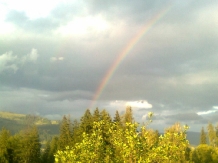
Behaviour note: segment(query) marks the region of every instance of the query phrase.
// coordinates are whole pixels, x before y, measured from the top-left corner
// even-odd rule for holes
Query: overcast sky
[[[191,127],[191,131],[198,131],[210,121],[217,125],[218,114],[218,1],[174,0],[140,0],[136,1],[128,0],[112,0],[108,1],[96,0],[45,0],[31,1],[21,0],[17,1],[11,0],[0,0],[0,110],[29,114],[35,114],[59,120],[64,114],[69,114],[74,118],[79,118],[88,107],[93,111],[97,107],[101,109],[107,109],[113,117],[116,109],[122,113],[128,105],[132,106],[136,122],[146,121],[146,114],[151,111],[155,114],[152,126],[160,130],[178,121]],[[139,37],[118,63],[118,59],[124,49],[128,47],[135,36]],[[117,64],[109,78],[106,73],[111,70],[115,63]],[[140,35],[140,31],[146,28],[145,32]],[[108,80],[104,81],[107,76]]]

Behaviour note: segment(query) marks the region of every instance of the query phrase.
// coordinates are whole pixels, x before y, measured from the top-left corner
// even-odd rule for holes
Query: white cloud
[[[26,62],[31,61],[29,62],[33,62],[37,61],[38,57],[37,49],[35,49],[33,48],[30,53],[25,56],[21,57],[16,56],[18,55],[13,55],[13,52],[11,51],[5,53],[1,55],[0,56],[0,73],[7,69],[8,70],[13,70],[14,73],[16,73],[16,72],[19,68],[22,65]]]
[[[60,61],[64,60],[64,57],[51,57],[50,60],[51,62]]]
[[[127,101],[118,100],[114,101],[111,101],[109,105],[110,107],[117,108],[127,108],[125,107],[130,106],[134,109],[148,109],[152,108],[152,104],[149,104],[146,100],[132,101]]]
[[[107,21],[101,16],[97,16],[93,17],[89,16],[85,16],[87,17],[83,17],[77,18],[74,20],[70,22],[66,25],[61,27],[57,30],[57,33],[59,33],[65,36],[66,34],[66,36],[70,34],[75,35],[83,35],[89,33],[89,31],[94,32],[102,32],[108,29],[109,29],[109,25]]]
[[[150,104],[145,100],[141,100],[137,101],[130,101],[126,103],[126,106],[131,106],[133,108],[141,108],[148,109],[152,108],[152,104]]]
[[[197,112],[198,115],[202,115],[209,114],[217,112],[216,110],[207,110],[209,111]]]
[[[213,106],[213,109],[217,109],[218,111],[218,106]]]
[[[38,57],[37,49],[35,49],[33,48],[30,53],[30,54],[27,55],[28,59],[31,61],[36,61]]]
[[[8,8],[8,10],[15,10],[25,12],[30,19],[35,19],[40,17],[44,17],[48,16],[53,9],[61,2],[63,2],[63,0],[52,0],[54,1],[46,0],[31,1],[21,0],[17,1],[11,0],[1,0],[2,4]]]
[[[25,56],[21,58],[21,62],[24,64],[26,62],[36,62],[37,60],[39,55],[37,49],[33,48],[32,48],[30,53]]]
[[[16,63],[17,57],[18,56],[13,56],[13,54],[12,56],[13,52],[7,52],[1,55],[0,56],[0,73],[5,70],[8,69],[10,69],[14,71],[14,74],[18,69],[18,68],[16,64],[15,65],[14,62]]]

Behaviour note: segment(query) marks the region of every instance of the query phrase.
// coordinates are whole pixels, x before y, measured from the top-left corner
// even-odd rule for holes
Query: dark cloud
[[[174,122],[176,121],[187,122],[187,123],[191,121],[198,122],[198,123],[201,122],[201,123],[206,121],[202,118],[202,117],[195,113],[191,112],[189,113],[183,113],[167,116],[165,116],[165,119],[168,119],[170,121],[174,121]]]
[[[117,108],[122,112],[126,106],[113,106],[109,103],[116,100],[133,101],[144,99],[153,106],[150,110],[156,113],[154,126],[159,123],[167,125],[179,121],[196,125],[203,124],[210,120],[215,123],[217,118],[216,112],[207,116],[198,116],[197,112],[210,110],[213,106],[217,106],[217,80],[217,61],[218,57],[217,44],[218,40],[217,23],[217,11],[214,7],[218,2],[198,1],[169,1],[165,2],[156,0],[142,1],[106,1],[93,0],[88,2],[62,3],[55,7],[48,16],[31,19],[25,11],[10,10],[4,19],[15,28],[13,32],[0,36],[0,67],[5,67],[0,72],[0,99],[1,109],[25,113],[34,111],[49,117],[71,113],[79,117],[90,104],[93,97],[107,73],[116,61],[118,56],[144,25],[164,8],[171,6],[168,12],[159,19],[137,42],[119,64],[103,88],[95,106],[102,108],[109,108],[112,115]],[[99,31],[90,26],[85,33],[79,34],[71,28],[65,29],[66,34],[62,34],[60,29],[75,20],[86,18],[100,17],[108,23],[108,27],[104,31]],[[23,61],[30,53],[32,49],[36,49],[38,54],[37,60],[32,61]],[[147,110],[140,111],[135,109],[136,120],[141,121],[143,114],[147,114]]]

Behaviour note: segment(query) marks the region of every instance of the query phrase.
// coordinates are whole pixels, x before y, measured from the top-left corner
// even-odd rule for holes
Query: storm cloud
[[[70,114],[75,118],[79,118],[87,108],[94,110],[96,106],[101,109],[106,109],[113,115],[117,109],[122,113],[127,105],[132,105],[136,121],[140,122],[144,121],[147,113],[151,111],[155,113],[155,119],[152,125],[158,127],[167,125],[178,121],[191,125],[191,129],[197,131],[210,120],[217,124],[217,111],[208,112],[218,105],[218,84],[218,66],[217,62],[218,58],[217,44],[218,40],[218,19],[217,2],[200,1],[161,1],[157,0],[135,1],[102,1],[98,0],[84,1],[37,1],[32,4],[25,1],[16,2],[1,0],[0,5],[0,24],[0,111],[12,111],[22,113],[38,114],[50,118],[60,118],[65,114]],[[169,8],[157,21],[151,24],[150,28],[129,51],[116,68],[94,102],[93,100],[108,72],[116,61],[121,53],[137,34],[157,15],[165,8]],[[201,115],[198,113],[206,113]]]

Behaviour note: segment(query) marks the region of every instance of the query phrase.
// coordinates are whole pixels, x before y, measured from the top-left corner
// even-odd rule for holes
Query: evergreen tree
[[[121,124],[121,118],[118,111],[116,110],[115,116],[113,120],[115,122],[119,124],[120,122]]]
[[[100,120],[100,113],[98,108],[96,108],[93,114],[93,122],[99,122]]]
[[[133,123],[134,121],[132,110],[132,109],[129,105],[127,108],[126,106],[126,111],[124,115],[124,123],[128,123],[126,122],[130,123]]]
[[[21,144],[23,137],[21,137],[21,133],[17,133],[19,134],[16,134],[12,137],[10,138],[10,142],[11,154],[12,152],[11,157],[11,162],[16,163],[22,163],[23,159],[22,157],[23,155],[23,151],[24,153],[23,149],[24,147],[22,143]]]
[[[215,146],[216,142],[215,143],[216,139],[216,133],[214,129],[214,126],[210,123],[209,123],[207,128],[208,130],[208,134],[210,145]]]
[[[206,135],[205,130],[204,132],[204,127],[202,127],[201,131],[200,140],[200,144],[207,144]]]
[[[72,122],[72,144],[74,145],[78,142],[79,142],[81,135],[80,136],[80,132],[79,128],[80,130],[80,125],[78,121],[77,120],[74,120],[73,124]]]
[[[87,133],[91,133],[92,131],[93,122],[93,118],[91,113],[89,109],[87,109],[85,113],[81,119],[80,122],[80,133],[82,134],[83,132]]]
[[[52,138],[51,142],[48,142],[46,145],[45,151],[43,152],[42,157],[42,163],[54,163],[55,161],[54,155],[57,151],[58,140],[58,136],[57,138],[56,136]]]
[[[41,158],[42,163],[49,163],[48,159],[49,157],[50,147],[50,143],[48,140],[45,147],[46,148],[42,151]]]
[[[20,162],[27,163],[39,163],[40,161],[40,146],[41,148],[39,137],[38,131],[37,127],[33,126],[33,127],[30,128],[30,127],[22,132],[20,135],[19,141],[20,145],[19,147],[20,147],[19,153],[17,154],[20,158]]]
[[[100,119],[106,122],[110,122],[108,123],[112,122],[112,120],[108,112],[104,109],[104,111],[103,109],[100,113]]]
[[[66,146],[71,146],[72,144],[72,140],[71,136],[72,136],[70,129],[70,119],[65,116],[64,116],[62,120],[61,126],[60,129],[60,134],[58,142],[58,149],[60,150],[64,150]]]
[[[10,153],[8,149],[9,149],[9,140],[10,136],[11,136],[9,131],[4,128],[3,128],[0,133],[0,162],[5,163],[9,163],[9,159]]]
[[[116,128],[115,129],[123,127],[122,120],[118,111],[116,110],[115,116],[113,120],[114,123],[116,123]]]

